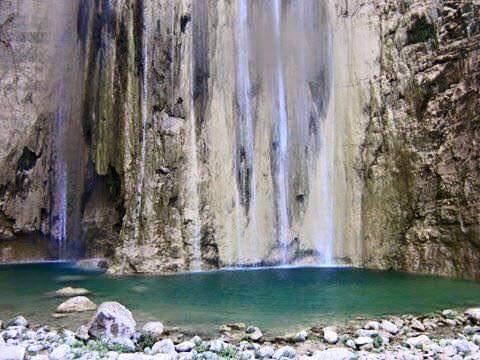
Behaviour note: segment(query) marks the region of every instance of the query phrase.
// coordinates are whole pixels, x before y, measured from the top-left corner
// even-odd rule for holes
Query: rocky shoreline
[[[480,308],[470,308],[463,311],[448,309],[431,314],[394,316],[376,319],[357,319],[335,326],[315,326],[295,333],[274,337],[265,335],[260,328],[241,323],[225,324],[220,327],[218,336],[208,339],[189,335],[177,328],[167,328],[159,321],[145,323],[139,330],[130,310],[116,302],[105,302],[98,307],[86,297],[88,290],[84,289],[65,288],[58,291],[56,295],[70,298],[58,306],[56,316],[73,316],[78,312],[95,311],[90,321],[74,331],[62,328],[53,328],[43,325],[36,326],[20,315],[3,324],[0,320],[0,360],[54,360],[73,359],[92,360],[97,359],[122,360],[139,359],[176,360],[203,359],[207,360],[224,359],[334,359],[480,359]]]

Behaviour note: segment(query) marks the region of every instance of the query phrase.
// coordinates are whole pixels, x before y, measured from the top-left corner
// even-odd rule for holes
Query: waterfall
[[[143,221],[143,195],[145,175],[146,145],[147,140],[146,136],[149,107],[149,76],[150,66],[149,55],[150,27],[150,22],[151,18],[150,11],[150,6],[144,2],[143,13],[143,27],[142,50],[142,67],[143,71],[142,75],[141,98],[141,125],[140,129],[141,133],[140,142],[140,158],[138,164],[138,172],[136,188],[136,210],[137,218],[135,224],[134,237],[137,242],[141,234],[141,229]]]
[[[256,180],[254,168],[254,121],[252,112],[250,68],[249,64],[250,52],[249,48],[250,44],[249,39],[248,23],[249,17],[249,5],[248,0],[236,0],[236,23],[235,23],[237,38],[236,39],[236,92],[238,111],[238,122],[237,126],[238,130],[236,153],[235,172],[238,180],[237,185],[236,198],[237,238],[238,260],[242,260],[242,251],[245,237],[250,236],[249,244],[255,248],[258,243],[256,227],[257,216],[256,191]],[[241,225],[239,205],[243,205],[248,222],[247,227],[251,228],[251,232],[247,234],[241,234],[239,229]]]
[[[53,163],[53,183],[52,206],[51,233],[58,247],[58,258],[63,259],[67,257],[67,175],[67,164],[64,156],[65,150],[64,146],[66,121],[68,114],[65,109],[65,103],[60,105],[55,114],[54,131],[55,134],[53,146],[54,150]],[[63,86],[59,85],[59,94],[63,93]]]
[[[275,75],[276,83],[276,95],[275,104],[278,112],[276,120],[275,169],[276,202],[277,212],[277,237],[280,247],[282,264],[286,264],[288,260],[289,227],[288,212],[288,125],[286,102],[286,96],[284,80],[283,67],[282,30],[282,4],[281,0],[273,0],[273,7],[274,29],[276,61]]]
[[[80,8],[80,1],[72,1],[60,5],[55,8],[55,14],[51,25],[54,54],[52,61],[53,106],[55,107],[55,117],[52,129],[53,133],[52,160],[52,183],[50,225],[50,234],[58,249],[58,259],[64,259],[78,258],[83,255],[84,247],[81,230],[81,201],[84,188],[84,157],[85,153],[82,127],[81,122],[81,110],[82,72],[82,62],[77,45],[77,28],[73,25]]]
[[[205,111],[207,92],[206,78],[207,72],[205,68],[208,54],[208,49],[206,37],[208,24],[207,17],[207,2],[201,1],[194,1],[192,4],[192,17],[193,25],[191,38],[190,83],[189,95],[190,101],[189,147],[190,171],[187,181],[188,192],[186,202],[185,217],[189,224],[189,234],[192,251],[191,250],[190,270],[197,271],[202,270],[202,254],[201,243],[202,235],[201,228],[199,182],[201,176],[200,171],[198,155],[197,134],[197,127],[202,120]]]

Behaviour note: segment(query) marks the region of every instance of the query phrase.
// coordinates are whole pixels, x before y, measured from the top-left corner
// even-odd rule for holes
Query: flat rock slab
[[[68,297],[83,296],[87,295],[91,293],[90,291],[84,288],[65,287],[54,292],[55,296],[62,297]]]

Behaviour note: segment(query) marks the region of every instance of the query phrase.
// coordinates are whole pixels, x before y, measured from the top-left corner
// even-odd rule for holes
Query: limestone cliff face
[[[479,278],[480,272],[479,182],[480,100],[480,3],[476,1],[389,1],[379,11],[381,27],[381,71],[379,79],[372,87],[373,94],[368,110],[371,116],[366,131],[362,162],[365,178],[362,217],[366,266]]]
[[[0,5],[1,75],[2,128],[0,194],[0,244],[3,261],[20,259],[20,238],[44,239],[41,245],[27,245],[28,249],[44,249],[26,257],[107,256],[113,272],[157,272],[207,269],[234,265],[330,263],[476,276],[478,231],[478,70],[478,6],[477,2],[421,1],[316,1],[78,0],[49,14],[45,2],[36,13],[29,3],[4,2]],[[44,31],[47,41],[22,41],[11,37]],[[43,57],[15,59],[14,55],[33,50]],[[22,31],[18,19],[29,19]],[[41,88],[31,88],[35,80]]]

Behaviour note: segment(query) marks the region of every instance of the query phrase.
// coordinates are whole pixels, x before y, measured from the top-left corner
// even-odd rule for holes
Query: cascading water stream
[[[237,185],[236,205],[237,227],[237,241],[238,257],[242,258],[243,245],[246,236],[245,232],[240,235],[240,205],[243,205],[248,219],[248,225],[251,230],[250,237],[253,237],[256,246],[256,217],[257,217],[254,160],[254,127],[251,98],[250,92],[252,87],[250,76],[249,58],[250,54],[249,47],[249,40],[248,21],[249,17],[248,0],[236,0],[236,32],[237,36],[236,51],[236,82],[237,104],[239,109],[238,140],[236,152],[235,172],[238,178]]]
[[[136,186],[137,187],[136,192],[137,197],[136,202],[136,207],[137,219],[135,223],[134,238],[138,242],[140,235],[140,230],[142,225],[143,207],[143,198],[145,174],[146,144],[146,135],[149,106],[149,71],[150,69],[149,56],[150,26],[151,15],[150,14],[150,6],[144,2],[143,25],[142,54],[142,63],[143,69],[141,95],[141,127],[140,150],[140,157],[138,165],[138,174]]]
[[[282,38],[281,32],[282,8],[282,4],[281,0],[273,0],[273,7],[274,29],[276,59],[275,77],[276,85],[276,97],[275,102],[277,110],[276,127],[276,137],[275,162],[276,166],[275,173],[277,220],[277,237],[280,247],[282,264],[286,264],[288,260],[289,223],[288,216],[288,142],[288,123],[286,103],[286,96],[283,69]]]

